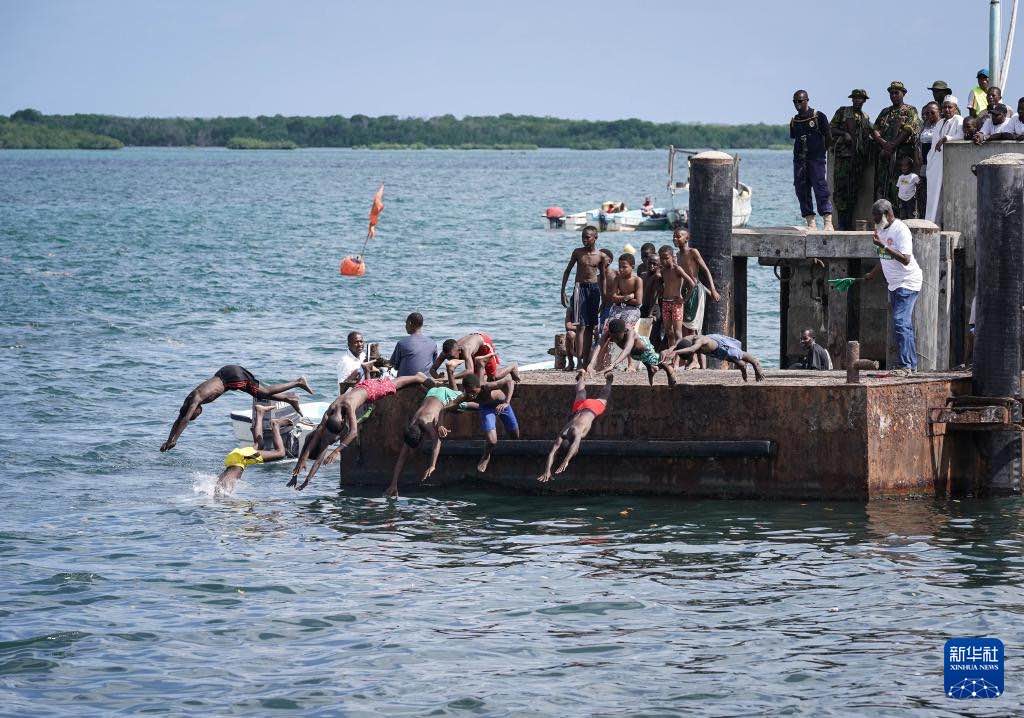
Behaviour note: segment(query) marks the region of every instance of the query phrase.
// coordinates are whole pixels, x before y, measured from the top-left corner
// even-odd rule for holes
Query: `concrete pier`
[[[475,471],[483,443],[476,412],[449,415],[445,423],[453,432],[443,445],[434,486],[481,482],[529,492],[601,492],[718,497],[753,497],[803,499],[862,499],[943,493],[963,478],[956,468],[964,463],[964,447],[957,436],[929,436],[929,410],[970,389],[968,374],[934,374],[921,378],[893,379],[880,372],[861,372],[859,384],[846,384],[846,372],[769,371],[765,383],[744,383],[736,370],[680,371],[680,384],[669,388],[662,374],[651,388],[643,372],[617,373],[609,405],[566,473],[543,485],[537,482],[548,448],[567,418],[574,394],[574,375],[562,371],[526,372],[512,402],[521,426],[522,441],[501,439],[486,475]],[[351,456],[344,461],[342,483],[385,488],[402,444],[402,429],[423,397],[423,391],[407,391],[378,403],[371,418],[362,425],[365,465],[353,468]],[[416,487],[427,462],[429,447],[423,447],[402,478],[404,490]],[[604,382],[595,378],[592,393]]]

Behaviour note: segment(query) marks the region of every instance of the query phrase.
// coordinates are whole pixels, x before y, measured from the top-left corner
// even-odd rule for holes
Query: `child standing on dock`
[[[682,337],[684,314],[684,295],[691,287],[695,287],[696,283],[695,279],[676,262],[676,256],[670,246],[664,245],[659,250],[661,281],[660,287],[661,301],[661,316],[664,329],[666,345],[672,346]]]
[[[584,364],[590,355],[602,302],[602,292],[608,260],[596,247],[598,231],[595,227],[588,225],[581,232],[582,247],[575,249],[572,253],[563,274],[560,292],[562,307],[571,307],[573,314],[573,321],[577,328],[577,355],[580,365]],[[569,276],[575,266],[575,282],[571,305],[567,302],[565,291]]]
[[[917,199],[918,187],[921,180],[920,176],[913,171],[913,159],[907,155],[900,158],[899,168],[901,173],[896,182],[899,202],[899,219],[912,219],[917,217]]]
[[[606,383],[597,398],[587,399],[586,382],[586,373],[581,370],[577,375],[576,391],[571,416],[557,437],[549,453],[544,473],[537,478],[539,482],[545,483],[551,479],[553,463],[563,445],[568,445],[562,462],[554,473],[561,474],[566,470],[570,462],[578,452],[582,440],[589,434],[594,422],[606,409],[610,396],[613,379],[613,373],[609,371],[605,375]]]
[[[713,277],[700,252],[689,245],[690,235],[688,231],[678,227],[673,234],[673,242],[677,248],[677,261],[684,271],[695,280],[695,285],[685,302],[681,337],[698,334],[702,331],[706,303],[708,294],[714,302],[720,301],[720,295],[717,291]],[[699,356],[699,366],[704,367],[703,355]]]

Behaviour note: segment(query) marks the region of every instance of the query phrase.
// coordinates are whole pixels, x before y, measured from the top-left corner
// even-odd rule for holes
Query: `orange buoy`
[[[352,276],[356,277],[365,275],[366,269],[365,262],[359,257],[355,257],[347,256],[341,262],[339,268],[339,273],[344,276]]]

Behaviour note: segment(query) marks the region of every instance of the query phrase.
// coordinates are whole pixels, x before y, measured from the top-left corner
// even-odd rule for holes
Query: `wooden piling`
[[[978,396],[1019,398],[1021,389],[1021,302],[1024,295],[1024,154],[998,154],[977,164],[977,216],[978,242],[976,248],[977,287],[976,330],[972,385],[973,393]],[[1020,494],[1021,458],[1021,437],[1018,431],[989,431],[980,436],[978,443],[984,473],[982,491],[994,495]]]
[[[701,252],[712,275],[721,298],[719,302],[707,301],[705,313],[705,332],[735,336],[734,293],[734,266],[732,248],[733,170],[734,160],[730,155],[715,150],[696,154],[691,160],[689,203],[689,227],[692,245]],[[722,361],[709,358],[709,368],[719,368]]]

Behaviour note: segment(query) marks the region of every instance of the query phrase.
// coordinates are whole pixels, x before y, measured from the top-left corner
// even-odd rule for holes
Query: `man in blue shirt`
[[[422,334],[423,318],[419,312],[413,312],[406,319],[405,327],[409,336],[399,341],[396,346],[390,359],[390,363],[396,370],[399,377],[415,375],[420,372],[428,373],[438,355],[436,342]]]
[[[806,91],[798,90],[792,98],[797,113],[790,121],[790,135],[794,142],[794,185],[802,215],[808,228],[815,229],[815,213],[812,201],[812,188],[818,212],[823,217],[823,230],[833,231],[832,216],[833,210],[827,180],[826,162],[827,150],[831,143],[831,130],[828,119],[824,114],[809,107],[809,98]]]

